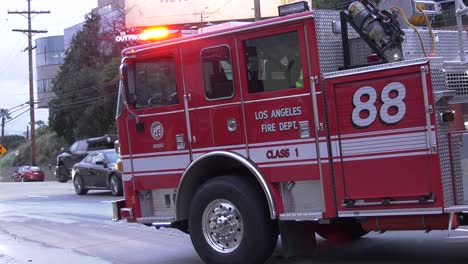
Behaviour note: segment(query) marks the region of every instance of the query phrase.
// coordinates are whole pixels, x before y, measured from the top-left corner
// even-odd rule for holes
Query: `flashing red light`
[[[170,33],[168,29],[164,27],[156,27],[154,28],[150,28],[145,30],[141,32],[140,37],[141,40],[147,40],[145,41],[152,40],[158,40],[166,38],[169,34]]]

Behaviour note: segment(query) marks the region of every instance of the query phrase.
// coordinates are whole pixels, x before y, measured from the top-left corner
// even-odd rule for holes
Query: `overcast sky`
[[[25,131],[30,121],[29,111],[21,115],[19,115],[28,109],[16,107],[22,104],[29,101],[28,60],[27,52],[22,52],[27,46],[27,36],[21,33],[16,32],[12,32],[12,29],[27,29],[27,19],[21,15],[15,14],[8,14],[8,11],[22,11],[27,10],[27,0],[16,0],[12,1],[2,1],[0,8],[0,33],[1,37],[0,60],[2,63],[0,65],[0,108],[11,109],[11,117],[18,117],[5,125],[5,134],[9,135],[14,134],[21,134]],[[63,1],[65,0],[31,0],[31,10],[36,11],[50,11],[50,14],[40,14],[35,16],[32,20],[32,30],[48,30],[48,33],[44,33],[38,34],[33,37],[33,45],[36,38],[50,36],[63,35],[63,29],[84,21],[85,14],[90,12],[92,8],[97,7],[97,0]],[[48,109],[35,109],[35,120],[41,120],[48,124]],[[34,90],[34,100],[37,100],[36,90]],[[33,60],[35,55],[33,51]]]

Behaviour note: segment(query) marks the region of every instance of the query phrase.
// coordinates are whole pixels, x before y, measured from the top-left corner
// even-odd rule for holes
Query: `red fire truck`
[[[458,32],[403,29],[398,21],[395,8],[389,11],[381,10],[369,1],[355,1],[347,11],[307,11],[291,14],[298,6],[286,5],[279,17],[212,31],[206,29],[200,34],[135,46],[123,51],[117,119],[125,199],[114,202],[114,218],[156,227],[173,227],[188,233],[198,254],[206,263],[262,263],[270,256],[280,234],[283,246],[292,251],[299,245],[313,245],[316,233],[328,240],[355,240],[371,231],[406,230],[453,230],[463,223],[464,211],[468,210],[466,181],[462,172],[463,134],[452,132],[462,127],[461,114],[455,115],[456,99],[467,95],[468,68],[458,54]],[[426,50],[432,43],[433,51]]]

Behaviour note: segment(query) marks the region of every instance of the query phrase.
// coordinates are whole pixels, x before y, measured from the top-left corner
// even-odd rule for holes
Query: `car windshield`
[[[28,168],[32,171],[40,171],[41,170],[40,167],[32,166]]]
[[[116,163],[116,162],[119,157],[119,155],[115,152],[106,152],[105,154],[107,159],[109,163]]]

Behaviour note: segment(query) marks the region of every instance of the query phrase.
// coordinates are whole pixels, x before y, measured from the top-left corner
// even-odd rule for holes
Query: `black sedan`
[[[72,169],[72,176],[75,192],[79,195],[87,194],[88,190],[92,189],[105,190],[110,190],[114,196],[119,196],[123,194],[123,192],[121,172],[115,169],[115,164],[119,158],[119,156],[115,151],[115,149],[109,149],[105,150],[100,150],[92,152],[88,155],[80,162],[75,164]]]

